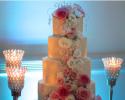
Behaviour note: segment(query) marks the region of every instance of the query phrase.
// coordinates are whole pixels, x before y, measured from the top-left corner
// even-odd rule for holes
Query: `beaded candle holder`
[[[6,67],[6,70],[8,78],[8,87],[10,88],[12,96],[13,96],[13,100],[18,100],[18,97],[21,96],[21,90],[23,89],[24,85],[24,81],[25,73],[27,69],[25,67],[15,68],[10,67]]]
[[[106,70],[107,75],[108,83],[110,86],[110,100],[112,100],[113,94],[113,87],[115,86],[117,78],[118,78],[120,72],[121,66],[122,62],[123,64],[123,59],[114,57],[110,57],[108,58],[104,58],[102,59],[104,66]]]
[[[24,51],[22,50],[18,50],[14,49],[16,50],[13,49],[11,50],[4,50],[3,53],[5,57],[6,63],[6,67],[20,67],[21,66],[21,62],[24,54]]]

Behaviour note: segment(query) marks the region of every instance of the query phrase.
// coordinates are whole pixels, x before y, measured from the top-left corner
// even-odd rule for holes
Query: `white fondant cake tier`
[[[63,62],[66,57],[69,58],[73,55],[75,56],[76,55],[77,57],[77,53],[80,53],[79,56],[83,57],[87,56],[87,39],[85,38],[78,38],[74,40],[66,38],[67,37],[52,36],[48,38],[48,57],[56,58],[62,60]]]
[[[89,59],[87,57],[87,39],[83,37],[82,33],[83,31],[83,21],[84,13],[82,9],[77,5],[65,5],[67,6],[63,6],[56,9],[53,16],[53,36],[48,37],[48,57],[43,59],[43,81],[39,81],[38,86],[38,99],[41,100],[94,100],[95,92],[95,85],[91,80],[91,63]]]
[[[53,34],[60,35],[66,34],[65,33],[64,28],[65,20],[63,19],[58,18],[55,16],[53,16]],[[76,26],[77,30],[82,33],[83,31],[83,16],[79,17],[76,19],[77,26],[76,24]]]
[[[45,58],[43,61],[43,80],[45,84],[50,85],[57,85],[57,83],[58,73],[62,72],[66,67],[68,65],[63,65],[60,60],[59,60],[52,58]],[[87,58],[83,58],[75,59],[71,58],[68,63],[69,65],[69,69],[70,68],[77,71],[78,73],[86,75],[90,78],[91,72],[91,63],[89,59]],[[72,63],[73,60],[73,63],[77,63],[73,65],[69,64],[71,63]],[[79,66],[77,62],[81,62],[80,61],[83,63],[79,63]]]

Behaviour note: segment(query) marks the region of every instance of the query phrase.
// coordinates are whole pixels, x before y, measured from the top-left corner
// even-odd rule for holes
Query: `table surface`
[[[40,71],[35,71],[27,72],[26,74],[25,81],[25,85],[22,91],[21,97],[19,97],[19,100],[38,100],[38,94],[37,90],[38,86],[38,81],[42,79],[42,70],[38,70]],[[107,84],[105,73],[105,71],[101,70],[97,70],[99,71],[93,71],[91,72],[91,76],[92,80],[94,80],[96,84],[96,95],[101,95],[102,99],[103,100],[109,100],[109,88]],[[117,83],[115,87],[114,88],[114,93],[113,100],[125,100],[125,76],[124,78],[125,74],[125,71],[122,70],[120,75],[117,81]],[[12,100],[11,93],[11,92],[8,87],[7,77],[5,73],[0,73],[0,100]]]

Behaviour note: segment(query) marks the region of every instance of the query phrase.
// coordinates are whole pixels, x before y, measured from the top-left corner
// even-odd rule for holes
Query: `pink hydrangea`
[[[64,86],[60,86],[57,91],[59,95],[59,97],[62,99],[60,100],[65,100],[65,96],[66,98],[68,96],[70,92],[69,93],[69,88],[63,85]]]
[[[89,93],[91,92],[86,89],[82,87],[79,87],[76,91],[76,100],[89,100],[90,96],[91,93]]]

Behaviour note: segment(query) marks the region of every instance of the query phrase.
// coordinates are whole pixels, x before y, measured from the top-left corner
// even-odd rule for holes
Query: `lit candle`
[[[23,87],[24,81],[24,77],[26,70],[26,68],[24,67],[17,68],[7,67],[6,70],[8,76],[8,80],[9,86],[12,90],[15,89],[22,89]]]
[[[22,50],[15,50],[11,49],[13,50],[7,50],[3,51],[3,53],[5,57],[6,63],[6,67],[20,67],[21,65],[21,61],[24,54],[24,51]]]
[[[109,100],[112,100],[113,96],[113,88],[116,84],[116,81],[119,75],[119,74],[121,67],[122,62],[123,64],[123,59],[114,57],[110,57],[108,58],[103,58],[102,60],[107,73],[108,85],[109,83],[110,89],[110,96]]]
[[[123,59],[114,57],[109,57],[111,58],[104,58],[102,59],[105,69],[109,71],[115,71],[113,72],[120,70],[121,66],[122,62],[123,64]]]
[[[6,70],[8,78],[8,85],[11,90],[12,96],[17,96],[17,97],[21,95],[21,90],[23,89],[24,85],[24,79],[25,73],[27,69],[25,67],[15,68],[10,67],[6,67]]]

